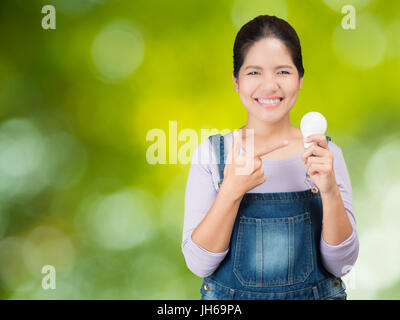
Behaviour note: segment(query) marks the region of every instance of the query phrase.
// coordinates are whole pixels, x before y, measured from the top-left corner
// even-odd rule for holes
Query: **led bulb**
[[[310,112],[306,114],[305,114],[301,120],[300,127],[304,139],[310,135],[315,134],[325,134],[327,127],[327,122],[325,118],[321,113],[317,112]],[[304,148],[307,148],[311,145],[316,143],[314,142],[304,142]]]

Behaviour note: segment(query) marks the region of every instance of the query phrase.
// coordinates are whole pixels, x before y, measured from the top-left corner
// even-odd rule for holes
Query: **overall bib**
[[[226,299],[234,300],[295,299],[346,299],[347,295],[343,281],[326,270],[322,265],[319,247],[321,238],[322,216],[322,204],[320,192],[314,193],[309,189],[303,191],[268,193],[246,193],[242,198],[231,235],[230,248],[226,256],[214,273],[204,279],[200,291],[202,295],[201,300]],[[224,138],[220,133],[209,137],[217,157],[220,180],[218,185],[222,183],[226,158],[224,143]],[[329,136],[326,141],[331,141]]]

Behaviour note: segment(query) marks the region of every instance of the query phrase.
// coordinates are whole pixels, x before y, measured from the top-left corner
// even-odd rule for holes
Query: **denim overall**
[[[321,238],[322,216],[322,203],[319,189],[315,194],[308,189],[304,191],[268,193],[245,193],[241,201],[234,225],[230,242],[230,249],[222,262],[212,275],[204,278],[200,291],[202,295],[201,300],[226,299],[232,300],[301,299],[305,300],[314,299],[346,299],[347,295],[343,281],[326,270],[322,265],[319,247]],[[220,180],[218,185],[222,184],[226,155],[224,144],[224,138],[220,133],[209,137],[217,156]],[[329,142],[331,137],[326,137]]]

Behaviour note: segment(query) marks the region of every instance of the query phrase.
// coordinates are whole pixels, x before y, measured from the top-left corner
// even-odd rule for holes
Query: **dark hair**
[[[260,15],[243,25],[237,34],[235,39],[233,52],[234,66],[234,76],[238,79],[239,71],[244,61],[244,59],[250,47],[256,42],[261,39],[270,37],[271,38],[275,38],[281,40],[286,46],[292,58],[292,60],[297,69],[300,79],[304,74],[304,70],[302,62],[302,58],[300,42],[296,32],[286,21],[275,16],[264,15]]]

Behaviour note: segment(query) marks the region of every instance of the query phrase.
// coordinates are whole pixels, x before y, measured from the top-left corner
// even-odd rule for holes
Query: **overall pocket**
[[[309,276],[313,269],[313,255],[310,212],[305,213],[290,217],[278,218],[255,218],[243,216],[240,217],[236,243],[233,271],[236,276],[243,286],[262,287],[283,286],[303,282]]]
[[[327,300],[347,300],[347,294],[345,290],[342,291],[338,293],[333,295],[326,298],[324,299]]]

